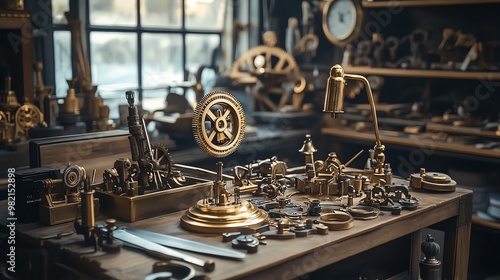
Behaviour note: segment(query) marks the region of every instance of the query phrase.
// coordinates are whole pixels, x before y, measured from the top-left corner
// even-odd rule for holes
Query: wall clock
[[[354,40],[358,35],[361,30],[363,19],[363,13],[359,2],[355,0],[331,0],[326,2],[323,8],[322,22],[322,26],[326,36],[329,41],[338,46],[345,46]]]

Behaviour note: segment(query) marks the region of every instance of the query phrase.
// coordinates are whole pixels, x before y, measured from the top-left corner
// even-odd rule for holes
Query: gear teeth
[[[243,139],[245,127],[245,117],[243,109],[239,101],[232,95],[225,91],[215,90],[204,96],[198,103],[193,113],[192,126],[194,138],[200,148],[210,155],[216,157],[223,157],[229,155],[237,149]],[[236,134],[233,139],[229,139],[229,143],[224,143],[220,145],[213,144],[207,137],[205,131],[205,121],[209,110],[213,105],[218,105],[223,107],[227,106],[231,113],[230,117],[235,123],[235,129],[231,132]]]
[[[292,55],[291,55],[283,49],[278,47],[271,47],[263,45],[260,45],[250,49],[239,57],[233,64],[229,76],[232,77],[237,77],[241,75],[240,67],[246,62],[250,60],[253,64],[253,58],[259,55],[265,55],[269,54],[273,56],[277,57],[281,59],[285,59],[288,63],[287,69],[291,69],[286,72],[294,73],[294,78],[297,78],[301,76],[301,72],[296,61]]]
[[[169,153],[167,148],[163,145],[158,143],[153,143],[155,144],[151,144],[151,150],[157,150],[161,151],[167,160],[167,170],[165,171],[169,172],[166,174],[171,174],[172,170],[173,162],[171,154]]]
[[[26,104],[19,107],[19,108],[16,112],[15,117],[16,125],[24,129],[35,127],[36,125],[44,123],[43,122],[43,115],[41,112],[35,105],[31,104]],[[27,119],[26,116],[30,116]]]

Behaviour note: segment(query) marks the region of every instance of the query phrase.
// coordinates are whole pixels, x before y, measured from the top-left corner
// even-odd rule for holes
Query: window
[[[54,72],[56,95],[65,97],[68,87],[66,80],[72,78],[71,49],[71,34],[69,30],[68,23],[64,13],[69,10],[69,0],[51,0],[52,10],[53,34],[54,58]]]
[[[164,86],[191,78],[184,73],[195,73],[199,66],[211,64],[213,51],[220,46],[226,4],[226,0],[88,0],[87,11],[88,19],[87,30],[89,38],[90,59],[93,83],[99,86],[98,91],[111,109],[111,118],[118,118],[118,105],[125,103],[124,92],[131,89],[138,91],[144,109],[151,110],[163,108],[166,91]]]

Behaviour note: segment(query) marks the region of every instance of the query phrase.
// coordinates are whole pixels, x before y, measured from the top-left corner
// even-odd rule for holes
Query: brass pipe
[[[363,82],[364,85],[366,90],[369,103],[371,111],[371,115],[373,122],[373,126],[376,140],[376,144],[377,146],[381,146],[382,145],[380,139],[379,133],[378,122],[375,105],[375,103],[372,91],[368,81],[364,76],[352,74],[344,74],[344,78],[346,79],[350,79],[359,81]]]

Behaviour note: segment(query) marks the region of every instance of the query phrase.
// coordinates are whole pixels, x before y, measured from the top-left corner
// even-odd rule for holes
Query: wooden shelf
[[[468,72],[444,70],[428,70],[410,69],[388,68],[376,68],[364,66],[346,66],[344,68],[346,73],[354,74],[375,75],[402,77],[425,78],[440,78],[463,79],[473,79],[486,78],[494,80],[500,80],[500,72]]]
[[[384,135],[384,131],[380,131],[380,138],[383,144],[393,144],[414,147],[432,147],[436,150],[456,153],[498,159],[500,159],[500,152],[488,149],[481,149],[461,144],[451,143],[436,140],[420,138],[412,138],[405,136],[396,136]],[[322,134],[351,139],[375,142],[375,138],[373,132],[363,132],[355,131],[351,129],[327,127],[320,130]]]
[[[371,1],[363,0],[362,3],[363,7],[372,8],[377,8],[400,7],[407,7],[430,6],[437,6],[460,5],[486,4],[496,3],[500,3],[500,1],[496,0],[413,0],[391,1]]]

